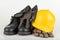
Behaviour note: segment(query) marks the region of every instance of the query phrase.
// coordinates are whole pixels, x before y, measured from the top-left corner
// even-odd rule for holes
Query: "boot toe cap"
[[[23,29],[19,29],[19,32],[23,32]]]
[[[4,31],[7,32],[12,32],[14,30],[11,28],[5,28]]]

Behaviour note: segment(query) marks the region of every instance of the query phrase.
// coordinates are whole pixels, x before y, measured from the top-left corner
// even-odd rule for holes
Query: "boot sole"
[[[32,33],[30,32],[18,32],[19,35],[30,35]]]
[[[12,32],[4,32],[5,35],[14,35],[18,33]]]

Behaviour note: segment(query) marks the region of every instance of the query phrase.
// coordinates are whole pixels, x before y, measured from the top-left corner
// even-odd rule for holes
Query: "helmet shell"
[[[35,20],[32,22],[33,27],[34,27],[40,30],[47,32],[52,32],[54,28],[55,18],[55,17],[51,11],[47,10],[39,10],[37,13]]]

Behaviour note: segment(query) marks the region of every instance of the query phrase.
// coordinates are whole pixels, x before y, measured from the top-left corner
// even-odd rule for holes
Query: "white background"
[[[31,8],[35,6],[36,5],[37,5],[39,10],[44,9],[48,9],[52,12],[53,12],[56,18],[56,21],[54,30],[53,35],[54,33],[54,38],[47,38],[51,40],[52,39],[56,40],[60,39],[60,0],[0,0],[0,40],[4,40],[2,39],[7,40],[40,40],[41,38],[41,40],[45,38],[36,37],[33,35],[25,36],[21,36],[17,34],[18,35],[8,36],[7,36],[3,34],[4,28],[7,24],[9,24],[11,17],[12,16],[16,13],[20,11],[28,5],[32,6],[31,7]]]

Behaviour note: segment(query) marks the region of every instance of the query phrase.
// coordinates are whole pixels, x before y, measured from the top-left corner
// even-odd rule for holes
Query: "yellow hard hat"
[[[35,20],[32,22],[33,27],[34,27],[40,30],[47,32],[52,32],[54,28],[55,18],[55,16],[53,15],[51,11],[47,10],[39,10],[37,13]]]

